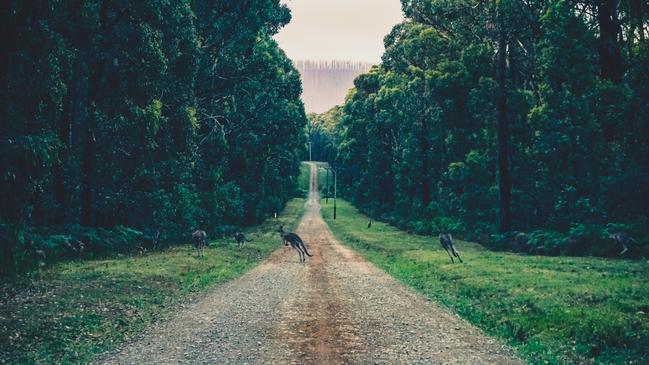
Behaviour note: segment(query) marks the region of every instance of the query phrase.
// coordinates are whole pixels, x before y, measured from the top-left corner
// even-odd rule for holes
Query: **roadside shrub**
[[[418,220],[411,223],[410,222],[411,231],[416,234],[422,235],[431,234],[431,226],[430,222],[426,221]]]
[[[33,229],[28,229],[19,242],[16,258],[22,270],[27,271],[32,267],[55,262],[65,259],[86,258],[99,258],[139,251],[145,249],[144,243],[152,239],[139,230],[123,226],[117,226],[113,228],[88,228],[75,225],[65,227],[65,232],[37,232]]]
[[[565,236],[558,232],[543,230],[537,230],[530,233],[527,244],[529,253],[541,255],[557,256],[558,255],[565,251],[569,243],[567,241]]]
[[[433,221],[434,231],[439,232],[443,231],[457,234],[461,235],[467,231],[466,227],[463,222],[459,219],[453,217],[437,216]]]
[[[512,232],[504,234],[492,234],[487,244],[491,248],[497,250],[505,250],[530,254],[555,256],[557,255],[580,256],[617,257],[622,250],[621,246],[610,237],[614,233],[624,232],[635,240],[627,244],[629,249],[622,258],[637,258],[649,256],[649,228],[645,222],[641,221],[635,224],[609,223],[605,225],[575,223],[570,226],[567,233],[547,230],[538,230],[525,234],[525,238],[522,243],[515,238],[522,232]]]

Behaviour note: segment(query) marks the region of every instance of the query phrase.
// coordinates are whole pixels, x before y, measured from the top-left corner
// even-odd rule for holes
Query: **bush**
[[[34,266],[57,262],[63,259],[86,258],[99,258],[149,249],[153,249],[152,244],[147,247],[146,242],[154,240],[152,233],[147,235],[138,230],[123,226],[117,226],[113,228],[90,228],[73,225],[64,228],[66,232],[37,232],[33,229],[28,229],[25,234],[21,237],[16,254],[19,265],[25,271]]]
[[[629,251],[624,254],[624,258],[637,258],[649,256],[649,227],[645,222],[641,221],[635,224],[626,224],[610,223],[606,225],[574,223],[570,227],[567,233],[548,230],[536,230],[528,234],[517,232],[491,235],[488,244],[490,248],[498,250],[509,250],[538,255],[545,255],[554,256],[558,255],[612,257],[618,257],[622,247],[611,238],[611,234],[621,232],[629,234],[636,241],[629,244]],[[524,239],[516,239],[519,234],[525,234]]]

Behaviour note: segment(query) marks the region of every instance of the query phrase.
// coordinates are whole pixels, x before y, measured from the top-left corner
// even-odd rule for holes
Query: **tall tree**
[[[615,83],[621,83],[623,74],[623,64],[619,41],[621,34],[621,28],[619,20],[618,7],[619,0],[597,0],[597,16],[599,28],[599,52],[602,78],[609,80]]]
[[[624,223],[640,232],[649,228],[644,220],[646,209],[637,204],[649,194],[643,183],[649,178],[647,146],[646,88],[640,80],[646,73],[646,46],[637,22],[647,8],[631,0],[622,2],[549,0],[523,1],[424,0],[418,1],[403,0],[406,22],[396,25],[386,39],[382,64],[357,78],[339,118],[338,159],[345,191],[359,207],[417,231],[453,230],[474,237],[515,230],[550,230],[575,237],[588,229],[599,230]],[[393,185],[379,186],[387,174],[394,177]],[[393,201],[378,199],[384,193],[395,197]],[[429,180],[431,191],[430,201],[425,197]],[[542,244],[550,248],[558,242]],[[390,144],[390,151],[380,149]]]
[[[295,192],[306,115],[300,99],[301,87],[298,72],[271,37],[290,20],[290,11],[277,0],[222,1],[184,0],[171,2],[164,0],[126,1],[101,0],[59,1],[12,1],[0,10],[1,27],[9,37],[2,38],[0,58],[1,135],[0,222],[3,267],[12,272],[10,263],[28,258],[17,252],[29,248],[28,243],[60,253],[47,236],[53,232],[88,241],[90,253],[112,251],[111,239],[97,238],[106,232],[123,232],[126,226],[134,232],[148,233],[159,231],[163,240],[172,240],[199,226],[219,230],[228,225],[248,225],[279,209]]]
[[[498,163],[500,213],[499,228],[501,233],[507,232],[511,230],[511,179],[509,170],[510,154],[509,140],[510,136],[509,129],[509,124],[507,112],[506,80],[507,68],[507,34],[503,11],[501,8],[497,8],[498,36],[498,47],[497,76],[498,80],[497,125]]]

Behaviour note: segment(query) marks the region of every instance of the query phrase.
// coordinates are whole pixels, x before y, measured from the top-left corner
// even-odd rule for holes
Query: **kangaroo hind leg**
[[[450,258],[452,262],[453,263],[454,263],[454,259],[453,256],[449,250],[450,249],[445,248],[446,251]]]
[[[454,248],[453,251],[455,255],[458,259],[461,262],[459,263],[463,263],[463,262],[459,254],[459,252],[457,252]]]
[[[306,261],[306,254],[305,250],[303,246],[301,246],[300,249],[302,253],[303,261],[301,262],[305,263]]]

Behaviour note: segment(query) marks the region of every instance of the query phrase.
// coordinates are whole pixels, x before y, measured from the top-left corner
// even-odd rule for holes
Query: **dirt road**
[[[283,246],[266,261],[239,279],[218,287],[201,299],[182,308],[167,321],[152,326],[141,338],[98,362],[108,364],[177,364],[181,363],[202,364],[395,364],[523,364],[507,347],[488,337],[455,315],[408,289],[335,240],[320,214],[317,191],[317,169],[312,165],[311,190],[305,214],[296,232],[301,235],[313,257],[299,265],[297,252]]]

